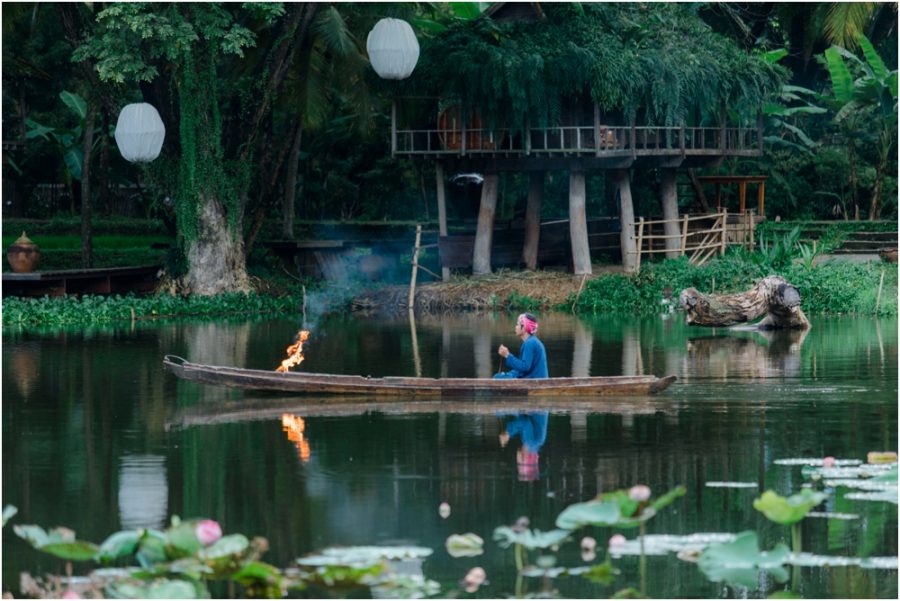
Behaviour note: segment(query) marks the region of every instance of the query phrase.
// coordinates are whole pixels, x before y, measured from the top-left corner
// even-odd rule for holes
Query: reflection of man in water
[[[504,448],[511,438],[517,435],[521,436],[522,445],[517,452],[517,467],[520,481],[529,481],[539,479],[539,457],[538,452],[546,440],[548,420],[548,411],[517,414],[505,424],[505,429],[499,436],[500,446]]]

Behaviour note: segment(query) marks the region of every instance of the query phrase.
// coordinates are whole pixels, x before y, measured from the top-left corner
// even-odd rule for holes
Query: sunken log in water
[[[757,282],[755,286],[746,292],[727,295],[708,295],[701,293],[694,288],[687,288],[681,291],[679,299],[681,307],[687,312],[687,324],[712,327],[728,326],[749,322],[764,316],[766,317],[756,325],[761,328],[807,328],[811,325],[800,308],[801,297],[797,288],[778,276],[769,276]]]

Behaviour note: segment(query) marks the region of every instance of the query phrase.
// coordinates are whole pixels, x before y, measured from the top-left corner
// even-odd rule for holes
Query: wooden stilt
[[[415,292],[418,268],[418,258],[420,249],[421,235],[422,228],[420,224],[417,224],[416,229],[415,247],[414,248],[412,260],[412,268],[408,302],[408,307],[411,312],[414,308],[414,304]]]

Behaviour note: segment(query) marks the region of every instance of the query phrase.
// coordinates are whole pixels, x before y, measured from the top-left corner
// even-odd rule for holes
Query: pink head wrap
[[[522,326],[528,335],[533,335],[537,331],[538,327],[538,323],[536,319],[532,314],[524,313],[519,315],[517,321],[518,325]]]

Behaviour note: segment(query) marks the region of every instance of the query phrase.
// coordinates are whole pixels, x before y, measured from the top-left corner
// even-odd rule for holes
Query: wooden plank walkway
[[[2,296],[22,296],[29,297],[92,294],[123,294],[128,292],[147,293],[152,291],[156,285],[161,265],[156,265],[46,271],[27,273],[2,273]]]

